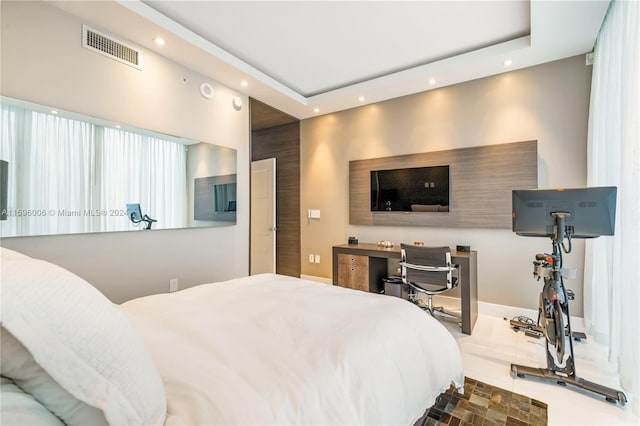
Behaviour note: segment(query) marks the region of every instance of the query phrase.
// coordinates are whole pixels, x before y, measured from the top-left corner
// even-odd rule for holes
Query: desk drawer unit
[[[369,257],[365,256],[346,254],[338,254],[338,285],[349,288],[365,291],[369,292]]]

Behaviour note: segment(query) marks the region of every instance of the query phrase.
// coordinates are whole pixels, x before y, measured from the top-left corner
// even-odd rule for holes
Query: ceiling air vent
[[[83,47],[87,48],[115,60],[133,67],[137,69],[141,69],[141,56],[140,51],[117,40],[112,37],[83,25]]]

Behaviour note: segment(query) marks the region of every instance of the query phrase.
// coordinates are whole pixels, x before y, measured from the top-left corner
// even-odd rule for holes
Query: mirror
[[[236,224],[237,185],[236,180],[237,154],[235,149],[185,139],[1,96],[0,138],[0,236],[5,237],[194,227],[227,226]]]

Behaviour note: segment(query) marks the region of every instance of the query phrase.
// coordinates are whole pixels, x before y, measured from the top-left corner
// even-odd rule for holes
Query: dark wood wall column
[[[300,130],[299,121],[266,129],[252,131],[252,162],[268,158],[276,158],[276,225],[278,230],[276,234],[276,273],[300,278],[301,271],[300,206]]]

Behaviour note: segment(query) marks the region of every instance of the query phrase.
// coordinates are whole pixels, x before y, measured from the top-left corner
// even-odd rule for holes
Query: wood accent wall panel
[[[424,226],[487,228],[511,228],[511,190],[516,189],[537,189],[537,140],[432,152],[363,160],[349,161],[349,222],[353,225]],[[375,170],[450,165],[450,212],[370,212],[370,171]]]
[[[252,132],[252,162],[268,158],[276,158],[276,225],[278,229],[276,233],[276,273],[300,278],[301,271],[300,204],[300,131],[299,122]]]
[[[229,221],[236,222],[236,211],[229,211],[219,212],[215,210],[216,201],[215,198],[215,185],[228,184],[235,184],[237,181],[237,174],[226,175],[203,177],[194,179],[194,220],[221,221]],[[237,201],[237,194],[236,194],[233,201]]]
[[[282,112],[250,97],[251,117],[251,130],[254,131],[262,130],[300,121],[298,119]]]

